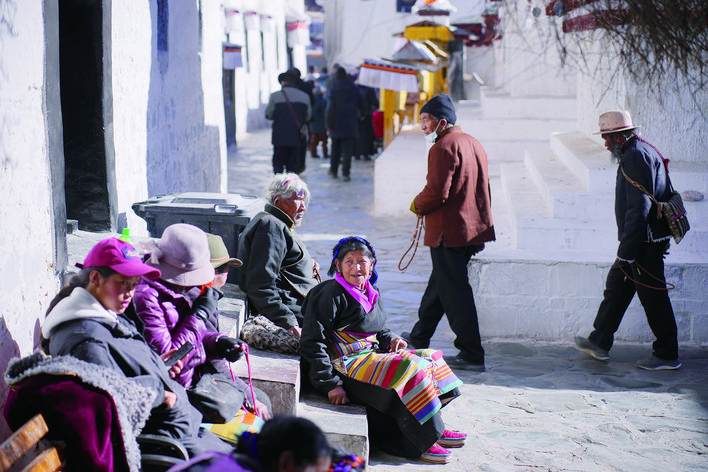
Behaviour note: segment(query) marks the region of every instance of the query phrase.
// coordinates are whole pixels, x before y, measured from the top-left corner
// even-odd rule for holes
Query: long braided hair
[[[370,243],[366,239],[355,236],[351,236],[340,239],[339,241],[334,247],[332,252],[333,256],[330,267],[327,273],[329,276],[333,276],[336,271],[336,260],[341,264],[347,253],[354,251],[360,251],[366,256],[372,259],[373,263],[372,268],[372,273],[369,280],[373,285],[378,279],[378,274],[375,269],[376,259],[375,251]]]

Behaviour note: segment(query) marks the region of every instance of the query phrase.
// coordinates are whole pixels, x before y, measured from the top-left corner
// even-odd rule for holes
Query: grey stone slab
[[[279,415],[285,414],[290,415],[297,415],[300,386],[300,378],[299,357],[291,356],[252,349],[248,357],[251,368],[251,377],[254,385],[263,390],[269,397],[273,406],[273,413]],[[248,382],[248,363],[240,360],[232,364],[235,374]]]
[[[369,458],[369,451],[368,428],[365,407],[353,404],[341,405],[333,405],[324,397],[313,393],[302,396],[300,400],[300,415],[311,420],[323,430],[332,445],[342,447],[352,453],[365,458]]]

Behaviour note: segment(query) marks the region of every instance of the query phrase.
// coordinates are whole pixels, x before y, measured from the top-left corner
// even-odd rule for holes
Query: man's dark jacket
[[[280,91],[277,91],[271,94],[270,98],[265,111],[265,117],[270,120],[273,120],[272,135],[272,144],[275,146],[294,147],[298,147],[302,145],[299,128],[309,122],[311,117],[311,108],[310,99],[308,95],[293,84],[285,83]],[[293,112],[290,111],[285,95],[289,99]]]
[[[331,130],[331,137],[336,139],[339,138],[357,138],[360,118],[365,113],[364,104],[358,91],[355,85],[349,78],[335,80],[329,92],[326,113],[326,118],[327,128]]]
[[[661,157],[653,147],[634,135],[622,146],[622,155],[617,172],[615,192],[615,212],[619,243],[617,257],[626,260],[634,260],[642,242],[651,242],[670,238],[670,231],[665,221],[656,217],[656,205],[639,189],[628,181],[622,171],[630,178],[640,184],[659,201],[667,201],[671,193],[666,168]]]
[[[302,325],[301,305],[308,292],[317,283],[313,276],[313,261],[305,246],[296,236],[292,219],[280,209],[270,204],[266,204],[264,211],[257,214],[240,234],[238,255],[242,262],[240,287],[247,293],[249,302],[257,313],[265,316],[277,325],[286,329]]]

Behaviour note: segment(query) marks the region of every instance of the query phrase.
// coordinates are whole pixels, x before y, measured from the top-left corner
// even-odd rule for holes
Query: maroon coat
[[[422,191],[414,198],[415,212],[425,216],[425,230],[424,245],[437,248],[442,242],[445,247],[461,247],[495,240],[495,236],[492,217],[487,156],[481,144],[473,137],[463,132],[458,125],[443,130],[429,151],[426,184]]]

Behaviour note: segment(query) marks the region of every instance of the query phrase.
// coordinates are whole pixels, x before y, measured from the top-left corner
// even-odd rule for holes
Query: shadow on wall
[[[4,374],[7,368],[9,362],[12,358],[20,356],[20,351],[18,343],[13,339],[12,334],[8,329],[4,318],[0,318],[0,368],[3,378],[0,384],[0,403],[3,409],[9,392],[9,388],[4,379]],[[4,440],[11,435],[11,430],[7,424],[3,414],[0,420],[0,440]],[[35,335],[39,330],[39,321],[36,322],[35,329]]]
[[[218,192],[220,185],[220,139],[218,127],[205,125],[205,101],[203,91],[201,64],[202,44],[202,17],[198,2],[169,2],[165,0],[150,2],[152,30],[157,38],[153,43],[146,124],[147,128],[147,183],[149,196],[167,193],[191,191]],[[193,40],[177,39],[169,37],[169,31],[186,33],[197,32]],[[170,25],[171,21],[193,21],[198,25]],[[213,85],[221,87],[221,79]]]

